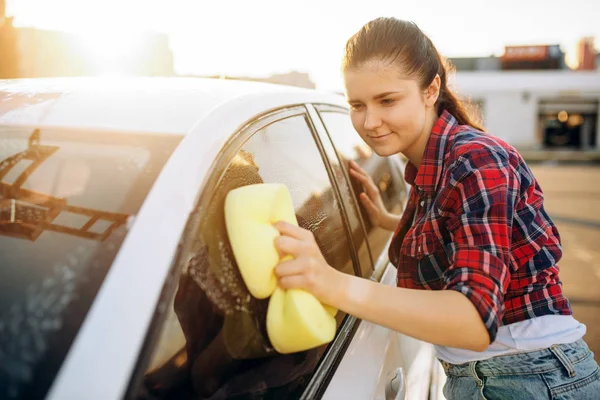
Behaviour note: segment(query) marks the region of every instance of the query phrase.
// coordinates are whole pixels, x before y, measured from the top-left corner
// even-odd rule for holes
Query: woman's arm
[[[479,314],[471,302],[462,294],[454,290],[432,291],[400,288],[385,285],[339,272],[341,282],[339,294],[332,294],[329,304],[359,318],[378,324],[407,335],[433,344],[466,349],[480,352],[486,349],[491,341]]]
[[[435,344],[481,351],[489,345],[490,339],[480,316],[471,302],[463,295],[456,291],[434,291],[416,290],[392,287],[340,272],[329,266],[323,257],[310,231],[284,222],[279,222],[274,225],[282,234],[274,243],[282,254],[291,254],[295,259],[283,262],[275,270],[282,288],[299,288],[311,292],[321,301],[354,316],[386,327],[409,336]]]

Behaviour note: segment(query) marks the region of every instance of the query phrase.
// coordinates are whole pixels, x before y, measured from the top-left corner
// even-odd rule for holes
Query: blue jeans
[[[584,340],[581,339],[570,344],[554,345],[547,349],[495,357],[485,360],[456,365],[441,361],[447,376],[447,381],[442,392],[448,400],[484,399],[489,400],[539,400],[543,399],[564,400],[600,400],[600,369]]]

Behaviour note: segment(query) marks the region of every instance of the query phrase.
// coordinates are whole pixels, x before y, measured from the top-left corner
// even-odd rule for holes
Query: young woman
[[[351,175],[362,183],[364,190],[360,197],[374,224],[395,232],[389,251],[389,259],[398,268],[397,287],[391,287],[339,272],[327,264],[310,231],[281,222],[275,225],[282,234],[275,242],[280,252],[293,255],[295,259],[278,264],[276,271],[281,287],[306,289],[322,301],[355,316],[434,344],[448,377],[444,392],[448,399],[600,399],[600,370],[584,341],[585,327],[573,318],[570,306],[562,291],[558,265],[561,254],[560,235],[544,209],[542,191],[526,164],[514,148],[496,137],[484,133],[470,118],[448,87],[446,70],[434,45],[415,24],[391,18],[380,18],[368,23],[347,42],[342,71],[353,124],[360,137],[380,156],[392,156],[401,153],[409,159],[405,178],[412,188],[407,208],[401,217],[389,214],[382,203],[377,187],[363,170],[351,162]]]

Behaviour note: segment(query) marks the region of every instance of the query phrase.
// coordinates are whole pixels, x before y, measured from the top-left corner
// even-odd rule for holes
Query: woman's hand
[[[275,245],[281,256],[291,255],[293,259],[281,262],[275,269],[275,273],[278,279],[279,286],[285,289],[303,289],[311,293],[323,303],[330,304],[331,299],[338,291],[338,287],[341,283],[340,274],[343,274],[329,265],[323,256],[315,240],[313,233],[303,228],[279,220],[274,226],[282,234],[275,239]]]
[[[367,212],[370,220],[373,225],[389,230],[394,231],[399,221],[399,216],[395,216],[389,213],[386,208],[381,197],[380,191],[369,174],[359,166],[356,162],[351,160],[349,163],[349,170],[351,175],[361,183],[363,190],[359,197],[360,200]]]

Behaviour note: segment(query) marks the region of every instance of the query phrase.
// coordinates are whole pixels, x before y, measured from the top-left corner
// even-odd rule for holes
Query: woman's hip
[[[448,400],[461,399],[526,399],[530,400],[545,399],[600,399],[600,369],[584,340],[581,339],[572,343],[552,346],[546,349],[495,357],[485,360],[456,365],[441,361],[447,376],[444,394]]]

